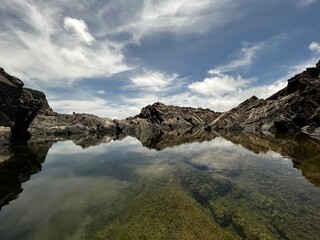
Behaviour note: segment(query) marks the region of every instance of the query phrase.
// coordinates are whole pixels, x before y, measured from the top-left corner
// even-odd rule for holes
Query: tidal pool
[[[210,136],[189,132],[189,135],[160,135],[138,140],[131,137],[120,139],[73,141],[34,141],[25,146],[16,146],[2,152],[0,167],[0,240],[87,239],[313,239],[320,239],[320,143],[304,136],[279,138],[265,137],[247,134],[216,133]]]

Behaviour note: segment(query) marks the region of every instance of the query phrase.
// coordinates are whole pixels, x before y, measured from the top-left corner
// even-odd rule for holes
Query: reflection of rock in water
[[[249,150],[255,153],[265,153],[270,150],[278,153],[285,157],[287,157],[292,160],[294,167],[300,170],[305,178],[316,186],[320,186],[320,141],[303,134],[280,135],[276,135],[275,137],[265,135],[261,135],[250,133],[238,132],[219,131],[219,135],[228,140],[236,144],[239,144]]]
[[[81,146],[83,149],[98,145],[103,143],[106,144],[112,141],[120,141],[122,140],[127,136],[122,134],[118,135],[114,134],[74,134],[70,135],[64,135],[56,136],[54,135],[34,136],[30,139],[34,142],[40,142],[38,143],[48,142],[54,142],[70,140],[71,141],[76,145]]]
[[[42,142],[47,141],[58,141],[69,140],[73,141],[77,145],[86,148],[104,143],[108,143],[112,141],[120,141],[129,136],[137,138],[142,144],[144,146],[150,149],[162,150],[168,148],[177,146],[188,143],[193,143],[198,142],[209,141],[215,138],[217,134],[213,132],[208,132],[200,128],[193,128],[191,129],[185,129],[175,130],[167,132],[157,131],[143,131],[136,134],[128,135],[123,133],[117,134],[79,134],[56,136],[52,135],[46,136],[36,136],[31,139],[34,141]]]
[[[12,200],[17,198],[20,192],[22,192],[21,183],[25,182],[29,180],[31,175],[35,174],[41,170],[41,165],[44,161],[46,157],[48,151],[52,144],[48,143],[30,143],[26,145],[6,147],[6,153],[8,157],[5,161],[0,162],[0,208],[8,203]]]
[[[208,132],[200,128],[193,128],[191,129],[184,129],[176,130],[165,132],[160,131],[155,133],[153,132],[142,132],[139,136],[135,136],[142,144],[142,145],[151,149],[162,150],[166,148],[173,147],[188,143],[201,142],[205,141],[209,141],[213,139],[217,136],[215,132]]]

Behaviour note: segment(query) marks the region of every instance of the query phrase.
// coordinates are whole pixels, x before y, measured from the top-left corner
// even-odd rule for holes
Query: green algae
[[[277,174],[271,172],[263,160],[253,168],[249,167],[245,171],[230,176],[227,172],[221,173],[208,168],[200,168],[194,164],[178,161],[156,176],[149,176],[142,179],[123,198],[119,203],[112,219],[100,230],[92,236],[96,239],[224,239],[259,239],[263,240],[274,239],[316,239],[320,231],[319,226],[310,225],[310,222],[320,222],[320,217],[315,207],[319,207],[317,200],[308,198],[308,194],[312,194],[309,189],[303,189],[300,185],[294,186]],[[309,217],[304,219],[300,217],[300,213]],[[267,179],[264,175],[268,175],[272,179]],[[304,199],[308,204],[301,204]]]
[[[304,239],[317,239],[320,232],[320,192],[316,187],[305,180],[298,170],[292,168],[291,162],[273,153],[256,154],[220,139],[216,139],[212,142],[184,146],[159,152],[139,149],[130,150],[130,144],[119,154],[119,146],[106,155],[99,154],[96,159],[110,159],[103,164],[98,160],[92,165],[94,159],[82,154],[75,154],[71,175],[61,182],[52,175],[51,188],[53,183],[59,186],[58,191],[67,191],[59,197],[59,204],[47,204],[55,207],[42,223],[34,225],[39,229],[27,233],[21,232],[11,239],[91,239],[95,240],[108,239]],[[299,167],[314,166],[314,161],[302,159]],[[64,162],[60,169],[58,177],[62,176],[60,171],[66,167]],[[319,156],[316,150],[314,154],[307,150],[313,156]],[[68,184],[72,184],[72,191]]]
[[[125,210],[102,231],[96,235],[96,239],[187,239],[237,239],[235,236],[221,228],[212,218],[210,211],[202,206],[183,189],[179,178],[173,174],[155,177],[147,180],[143,189],[127,203]]]

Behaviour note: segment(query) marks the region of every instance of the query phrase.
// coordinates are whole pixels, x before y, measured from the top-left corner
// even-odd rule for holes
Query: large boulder
[[[6,73],[3,68],[0,68],[0,126],[8,128],[6,129],[2,128],[0,135],[8,141],[7,133],[7,129],[10,128],[12,141],[23,141],[27,140],[30,136],[28,129],[30,124],[36,115],[42,104],[37,100],[33,98],[30,92],[23,88],[24,84],[21,80]],[[6,134],[1,134],[4,132]]]

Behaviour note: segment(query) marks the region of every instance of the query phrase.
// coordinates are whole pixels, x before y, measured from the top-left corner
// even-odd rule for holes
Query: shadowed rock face
[[[224,113],[210,123],[211,126],[219,129],[242,130],[250,132],[264,131],[277,132],[292,132],[301,130],[309,135],[320,138],[320,61],[315,68],[310,68],[288,80],[288,86],[267,99],[259,99],[254,96],[240,104],[238,107],[234,108],[229,111]]]
[[[30,92],[23,88],[23,82],[17,78],[12,76],[8,74],[0,67],[0,126],[7,127],[11,127],[12,139],[14,141],[23,141],[27,140],[31,136],[28,132],[28,128],[30,124],[36,115],[41,105],[41,103],[32,97]]]

